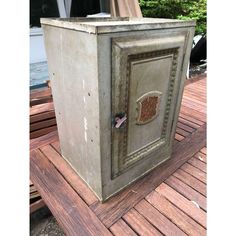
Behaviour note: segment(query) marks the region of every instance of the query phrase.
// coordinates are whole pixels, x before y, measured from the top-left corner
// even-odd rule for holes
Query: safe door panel
[[[170,54],[163,56],[159,56],[142,60],[135,60],[130,63],[131,69],[130,67],[131,74],[130,76],[129,93],[128,126],[127,155],[130,156],[138,150],[160,139],[163,124],[165,104],[168,86],[168,78],[170,73],[173,56]]]
[[[155,152],[157,155],[157,164],[158,162],[158,151],[165,147],[169,142],[170,135],[173,118],[174,102],[176,99],[176,93],[175,91],[178,86],[179,77],[183,58],[183,50],[185,39],[185,35],[163,35],[153,38],[140,38],[136,37],[116,38],[112,41],[112,139],[112,178],[114,178],[130,168],[138,162],[143,161]]]

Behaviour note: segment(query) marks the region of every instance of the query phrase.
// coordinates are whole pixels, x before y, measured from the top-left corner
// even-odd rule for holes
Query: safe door
[[[183,55],[187,35],[183,32],[172,32],[171,34],[165,33],[150,37],[143,36],[113,38],[112,41],[112,179],[126,171],[137,163],[143,162],[152,155],[156,155],[154,166],[163,161],[163,150],[170,151],[172,133],[175,129],[174,122],[177,118],[176,113],[177,110],[176,103],[179,94],[183,61],[184,55]]]

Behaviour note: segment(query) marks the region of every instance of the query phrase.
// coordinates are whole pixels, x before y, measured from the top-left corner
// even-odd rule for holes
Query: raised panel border
[[[126,130],[122,138],[123,142],[123,149],[122,147],[123,153],[119,155],[121,159],[122,157],[121,169],[127,168],[132,164],[143,158],[143,157],[156,150],[160,145],[164,145],[166,140],[167,128],[171,102],[173,93],[174,83],[176,75],[177,62],[178,52],[178,48],[172,48],[174,49],[169,49],[156,51],[152,52],[137,54],[128,56],[127,65],[127,74],[126,81],[127,79],[126,86],[127,84],[126,91],[126,95],[127,99],[125,101],[125,112],[129,113],[128,112],[129,98],[129,94],[130,66],[133,61],[142,60],[144,59],[155,58],[158,60],[164,56],[172,56],[172,63],[168,89],[167,102],[166,100],[165,113],[161,135],[161,139],[158,139],[151,143],[134,152],[127,156],[127,148],[128,128],[128,124],[127,122]]]

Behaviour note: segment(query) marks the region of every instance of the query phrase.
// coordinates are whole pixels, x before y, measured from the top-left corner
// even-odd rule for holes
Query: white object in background
[[[34,28],[30,28],[30,64],[35,63],[43,62],[47,61],[44,45],[42,28],[40,27],[32,27]],[[57,0],[57,4],[59,13],[59,15],[61,18],[70,17],[71,2],[73,1],[69,0],[65,1],[63,0]]]
[[[68,1],[64,1],[65,6],[64,4],[65,7],[66,15],[67,18],[71,17],[70,16],[71,8],[72,0],[66,0]],[[57,0],[59,6],[59,1],[61,0]]]
[[[60,17],[65,18],[66,18],[66,14],[67,16],[66,12],[66,8],[63,0],[57,0],[57,4]]]
[[[91,15],[87,15],[86,17],[92,18],[93,17],[97,17],[95,18],[100,17],[108,17],[112,16],[108,13],[102,12],[100,13],[99,13]]]
[[[193,40],[192,49],[195,47],[198,42],[202,37],[202,35],[198,35],[194,36]],[[188,64],[186,76],[188,80],[189,79],[189,75],[190,65],[190,61]]]
[[[196,47],[195,46],[202,37],[202,35],[196,35],[195,37],[194,35],[192,48]]]
[[[188,80],[189,78],[189,73],[190,65],[190,61],[188,64],[186,76]]]
[[[46,61],[46,56],[43,39],[43,33],[41,28],[37,27],[30,29],[30,64],[33,63],[41,62]]]

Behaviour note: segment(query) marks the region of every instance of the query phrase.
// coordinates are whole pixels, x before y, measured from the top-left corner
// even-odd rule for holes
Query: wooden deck
[[[187,83],[185,90],[175,136],[175,142],[173,148],[172,158],[126,189],[106,202],[102,204],[81,179],[77,176],[73,170],[61,157],[57,131],[53,131],[46,135],[38,138],[31,141],[31,153],[30,168],[31,180],[34,184],[45,202],[66,234],[71,235],[146,235],[192,235],[197,236],[206,235],[206,165],[207,161],[206,154],[206,79],[203,75],[202,78]]]
[[[30,139],[36,138],[48,133],[57,129],[56,121],[54,108],[52,100],[52,96],[50,87],[46,87],[42,88],[36,89],[30,91]]]

